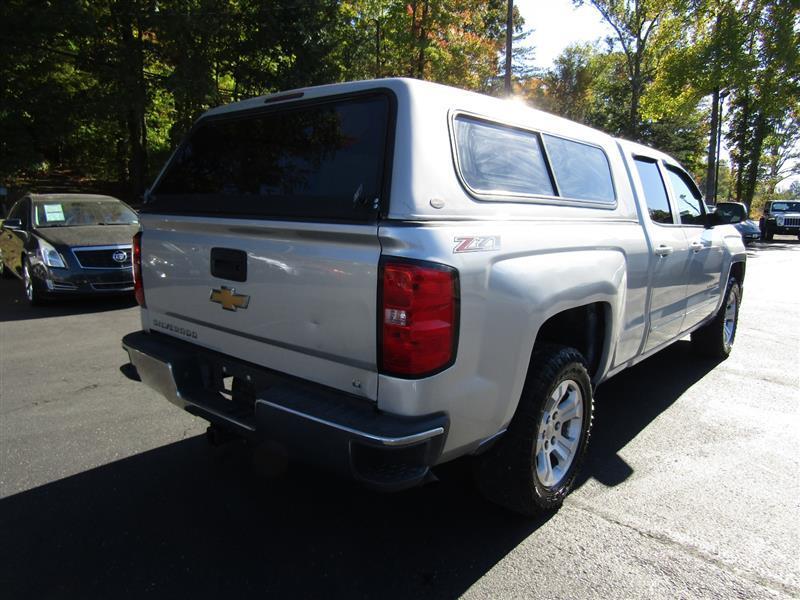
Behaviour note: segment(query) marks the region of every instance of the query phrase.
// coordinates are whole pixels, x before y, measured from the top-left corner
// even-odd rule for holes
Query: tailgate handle
[[[210,256],[210,268],[212,276],[223,279],[240,282],[246,281],[247,277],[247,255],[245,251],[226,248],[212,248]]]

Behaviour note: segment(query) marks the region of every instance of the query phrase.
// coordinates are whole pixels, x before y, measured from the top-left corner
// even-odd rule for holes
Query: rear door
[[[200,121],[155,185],[142,214],[142,268],[147,310],[143,312],[146,328],[182,338],[253,363],[374,399],[377,395],[376,340],[377,271],[380,252],[377,231],[378,212],[388,193],[388,151],[393,118],[393,99],[385,93],[372,93],[308,102],[300,102]]]

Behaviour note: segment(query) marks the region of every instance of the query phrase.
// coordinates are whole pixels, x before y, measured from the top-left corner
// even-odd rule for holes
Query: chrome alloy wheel
[[[723,330],[724,338],[724,342],[727,347],[732,345],[735,333],[737,312],[738,307],[736,294],[729,294],[728,302],[725,309]]]
[[[535,463],[536,475],[543,486],[554,487],[561,483],[578,452],[583,422],[584,401],[580,386],[573,380],[564,380],[556,387],[547,400],[538,430],[535,452]]]
[[[23,267],[23,280],[24,284],[25,294],[29,302],[32,302],[34,297],[33,281],[27,263]]]

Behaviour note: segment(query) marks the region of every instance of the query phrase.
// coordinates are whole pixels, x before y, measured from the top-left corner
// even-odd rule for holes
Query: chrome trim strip
[[[134,289],[133,282],[125,282],[121,283],[110,283],[106,284],[98,283],[92,283],[91,286],[95,291],[130,291]]]
[[[128,251],[128,256],[132,258],[132,245],[118,244],[116,245],[92,246],[71,247],[70,249],[79,266],[83,269],[88,270],[100,270],[117,269],[121,270],[128,269],[132,269],[132,264],[128,265],[123,265],[116,267],[88,267],[83,265],[78,257],[77,252],[86,251],[111,250],[123,249]]]
[[[260,403],[285,412],[349,433],[362,437],[381,444],[385,446],[393,447],[409,445],[435,437],[444,433],[444,429],[440,426],[430,430],[407,436],[399,437],[387,437],[374,435],[304,413],[261,399],[257,399],[256,404]]]

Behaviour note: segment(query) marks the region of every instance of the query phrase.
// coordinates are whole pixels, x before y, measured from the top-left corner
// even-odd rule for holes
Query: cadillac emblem
[[[219,289],[212,289],[209,301],[221,304],[223,309],[236,312],[239,309],[246,309],[249,304],[250,296],[235,293],[235,289],[223,286]]]
[[[112,258],[115,262],[120,263],[124,263],[128,257],[128,253],[122,250],[117,250],[112,254]]]

